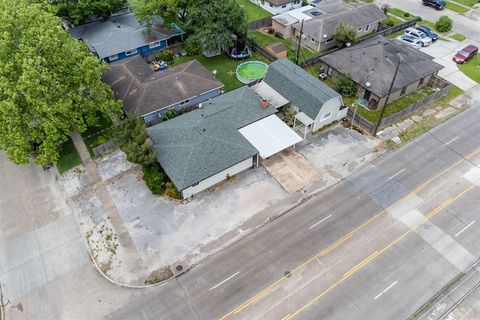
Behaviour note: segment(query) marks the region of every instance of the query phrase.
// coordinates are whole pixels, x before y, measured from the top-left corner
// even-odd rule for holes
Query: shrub
[[[168,64],[173,64],[175,56],[175,54],[170,50],[167,50],[160,52],[155,58],[156,61],[163,61]]]
[[[345,46],[348,43],[352,43],[356,42],[356,29],[343,21],[342,20],[336,29],[335,29],[334,33],[334,37],[336,41],[338,46],[341,47]]]
[[[182,199],[182,195],[176,188],[173,184],[172,182],[168,182],[167,181],[166,186],[164,193],[168,196],[174,199]]]
[[[163,115],[162,120],[165,121],[172,119],[179,115],[179,113],[178,115],[176,109],[172,109],[170,110],[169,110]]]
[[[392,27],[396,24],[395,23],[392,19],[389,18],[387,19],[384,21],[383,20],[383,24],[388,25],[386,26]]]
[[[451,30],[453,25],[453,21],[447,16],[441,16],[435,25],[436,29],[441,32],[447,32]]]
[[[339,92],[343,95],[348,96],[353,96],[356,94],[357,90],[357,86],[350,77],[349,75],[342,74],[339,78],[337,84],[337,88]]]
[[[166,188],[166,179],[165,175],[161,170],[159,166],[155,164],[151,164],[153,165],[142,166],[142,170],[144,174],[143,178],[145,181],[147,186],[153,194],[163,194]]]
[[[410,17],[410,13],[406,12],[403,14],[405,18],[406,16],[407,18]]]

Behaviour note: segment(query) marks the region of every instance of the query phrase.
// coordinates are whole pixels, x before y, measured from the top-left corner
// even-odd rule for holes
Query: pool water
[[[245,83],[249,83],[256,80],[264,77],[267,73],[268,65],[259,61],[249,61],[251,62],[246,62],[239,65],[236,70],[237,76],[241,82]]]

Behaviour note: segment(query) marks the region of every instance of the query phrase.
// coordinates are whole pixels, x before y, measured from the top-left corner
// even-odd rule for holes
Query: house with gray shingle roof
[[[179,26],[173,23],[168,26],[164,26],[164,21],[159,17],[153,20],[151,28],[139,22],[137,18],[131,13],[122,14],[112,15],[107,21],[95,21],[74,27],[69,30],[71,36],[86,43],[92,53],[108,63],[137,55],[146,55],[163,50],[173,45],[177,42],[182,41],[185,33]]]
[[[144,60],[140,55],[131,58],[111,63],[110,70],[103,73],[102,80],[111,86],[117,100],[122,100],[124,112],[139,117],[143,117],[147,126],[159,122],[164,114],[169,110],[175,109],[179,111],[201,103],[209,99],[220,95],[223,85],[214,75],[199,62],[194,60],[178,65],[170,67],[162,71],[154,71]]]
[[[259,157],[266,158],[299,142],[301,138],[275,115],[276,109],[263,103],[263,99],[247,86],[245,86],[215,98],[203,104],[201,108],[153,126],[147,129],[159,162],[166,174],[185,198],[189,197],[247,169],[252,167],[257,163]]]
[[[298,8],[302,6],[302,0],[249,0],[253,3],[271,13],[275,15],[281,13]]]
[[[349,47],[339,50],[321,57],[322,66],[328,77],[335,81],[341,74],[348,74],[357,85],[360,90],[357,94],[359,98],[363,98],[370,109],[375,109],[384,105],[386,101],[396,68],[401,57],[402,60],[389,100],[391,102],[403,96],[413,92],[427,85],[432,77],[444,67],[433,61],[433,57],[397,40],[390,40],[382,36],[376,36]]]

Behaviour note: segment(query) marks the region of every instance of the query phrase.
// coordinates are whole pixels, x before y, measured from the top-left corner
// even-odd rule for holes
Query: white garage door
[[[259,152],[260,156],[264,159],[269,157],[303,140],[301,137],[297,135],[294,131],[275,115],[267,117],[238,130]]]

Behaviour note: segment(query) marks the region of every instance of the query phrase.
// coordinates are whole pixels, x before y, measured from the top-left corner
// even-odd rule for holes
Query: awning
[[[267,117],[238,130],[259,152],[262,159],[267,158],[303,140],[297,134],[275,115],[272,115]]]
[[[265,99],[269,102],[271,106],[277,109],[289,103],[289,101],[281,95],[266,83],[262,81],[252,86],[251,85],[251,89],[264,99]]]
[[[306,126],[308,126],[314,123],[315,121],[309,117],[309,116],[302,112],[300,112],[296,114],[295,117],[297,119],[303,124]]]

